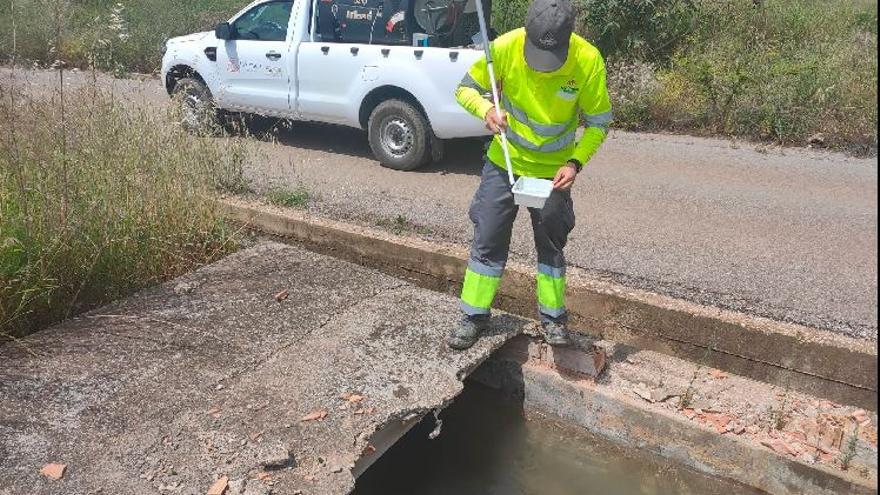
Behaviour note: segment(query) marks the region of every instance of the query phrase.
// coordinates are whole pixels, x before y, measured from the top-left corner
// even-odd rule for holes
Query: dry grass
[[[17,26],[16,53],[18,59],[47,64],[62,60],[73,66],[84,68],[91,67],[119,73],[130,72],[150,73],[160,66],[162,44],[167,38],[213,28],[219,20],[224,20],[249,3],[243,0],[10,0],[0,4],[0,60],[7,59],[12,52],[13,39],[12,35],[13,9]]]
[[[0,141],[0,334],[20,335],[218,259],[238,246],[238,234],[222,221],[209,198],[218,190],[241,188],[242,165],[247,149],[236,139],[208,140],[189,136],[161,114],[121,103],[93,86],[68,94],[57,88],[50,95],[28,96],[9,79],[0,80],[0,118],[5,123]]]

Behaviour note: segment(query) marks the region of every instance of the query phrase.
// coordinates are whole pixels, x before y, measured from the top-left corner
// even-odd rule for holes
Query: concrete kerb
[[[874,344],[813,328],[712,308],[598,280],[582,270],[570,269],[567,301],[572,317],[572,328],[585,334],[635,347],[658,351],[751,378],[877,411],[877,352]],[[295,241],[310,249],[381,270],[427,288],[447,293],[456,293],[468,258],[463,248],[392,235],[386,232],[309,216],[302,212],[277,208],[239,198],[221,198],[217,204],[227,218],[261,232]],[[496,302],[499,309],[532,318],[535,312],[533,271],[528,267],[513,263],[508,266]]]

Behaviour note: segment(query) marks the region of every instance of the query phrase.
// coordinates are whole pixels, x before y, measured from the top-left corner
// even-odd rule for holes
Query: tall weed
[[[57,89],[49,95],[35,96],[16,87],[10,77],[0,80],[0,118],[5,123],[0,141],[0,334],[21,335],[73,314],[166,279],[223,256],[237,247],[238,236],[214,210],[211,197],[218,190],[240,186],[242,165],[247,151],[238,140],[208,140],[192,137],[153,110],[139,109],[93,87],[73,92]]]
[[[220,20],[224,20],[249,3],[243,0],[9,0],[0,9],[0,60],[8,59],[12,51],[12,7],[17,13],[18,34],[16,42],[18,58],[45,64],[60,60],[81,68],[91,67],[116,72],[153,72],[159,67],[163,42],[170,37],[210,29]]]
[[[808,141],[860,153],[877,153],[877,3],[864,0],[799,1],[793,0],[704,0],[699,5],[699,25],[668,63],[657,65],[654,78],[656,84],[641,99],[618,102],[617,124],[625,128],[669,130],[703,134],[738,136],[790,145],[805,145]],[[612,89],[619,93],[634,92],[632,87],[620,86]],[[617,75],[609,80],[626,83],[627,79]]]

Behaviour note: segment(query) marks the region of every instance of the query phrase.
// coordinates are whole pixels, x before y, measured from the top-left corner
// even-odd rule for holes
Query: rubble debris
[[[272,443],[264,443],[259,454],[259,461],[260,465],[266,468],[279,468],[289,466],[293,461],[293,459],[289,449],[280,442],[276,442]]]
[[[327,410],[321,409],[323,410],[317,410],[310,413],[302,417],[301,420],[302,422],[315,421],[319,421],[324,419],[328,414]]]
[[[66,465],[59,463],[48,463],[43,466],[40,471],[40,474],[50,479],[54,480],[58,480],[62,479],[66,471]]]
[[[648,402],[652,403],[656,402],[653,397],[651,391],[645,383],[639,383],[631,389],[638,396]]]
[[[206,495],[224,495],[228,485],[228,477],[224,475],[217,479],[209,488]]]

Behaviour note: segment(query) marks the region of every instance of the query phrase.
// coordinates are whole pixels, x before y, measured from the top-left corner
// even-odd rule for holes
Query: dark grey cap
[[[569,0],[533,0],[527,11],[525,27],[526,32],[525,51],[525,58],[527,63],[532,69],[542,72],[551,72],[560,68],[566,61],[575,18],[573,9]]]

